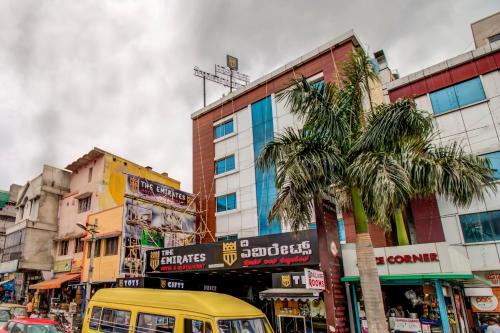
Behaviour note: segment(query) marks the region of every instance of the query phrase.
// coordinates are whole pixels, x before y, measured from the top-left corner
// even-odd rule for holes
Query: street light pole
[[[94,264],[95,249],[96,239],[97,227],[98,221],[96,218],[94,224],[89,224],[85,226],[81,224],[76,224],[81,228],[88,232],[91,236],[90,257],[88,275],[86,284],[85,289],[85,307],[89,307],[88,306],[91,296],[91,285],[93,276]]]

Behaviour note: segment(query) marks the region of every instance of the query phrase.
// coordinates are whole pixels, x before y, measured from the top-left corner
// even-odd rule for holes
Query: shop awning
[[[271,289],[268,289],[259,293],[260,299],[281,300],[299,300],[304,301],[318,299],[320,295],[320,290],[307,289],[303,288],[275,288]]]
[[[98,233],[96,235],[96,239],[103,239],[116,237],[121,235],[122,232],[119,230],[115,230],[113,231]],[[91,240],[91,236],[89,235],[87,235],[84,239],[85,241],[89,241]]]
[[[420,281],[437,280],[435,279],[444,280],[460,280],[462,281],[475,279],[473,274],[464,274],[442,273],[436,273],[434,274],[419,274],[397,275],[393,275],[379,276],[380,281],[406,281],[411,280],[416,281]],[[346,276],[341,278],[341,282],[356,282],[360,281],[359,276]]]
[[[66,274],[61,276],[60,276],[50,280],[45,281],[35,284],[29,286],[29,289],[39,289],[37,290],[53,289],[60,288],[62,283],[74,280],[80,277],[80,274]]]

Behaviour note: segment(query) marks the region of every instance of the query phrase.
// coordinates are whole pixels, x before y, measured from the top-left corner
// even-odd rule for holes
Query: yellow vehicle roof
[[[159,308],[188,311],[216,317],[260,317],[264,316],[262,312],[250,304],[231,296],[212,292],[173,290],[146,289],[144,288],[137,289],[127,288],[105,288],[97,291],[90,301]]]

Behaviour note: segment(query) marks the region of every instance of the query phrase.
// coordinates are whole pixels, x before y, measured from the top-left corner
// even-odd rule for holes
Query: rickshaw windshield
[[[257,318],[253,319],[242,319],[218,320],[218,326],[220,333],[266,333],[266,326],[265,322],[263,318]]]

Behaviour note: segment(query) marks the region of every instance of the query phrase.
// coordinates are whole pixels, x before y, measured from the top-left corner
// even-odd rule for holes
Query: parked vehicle
[[[272,329],[264,314],[253,306],[232,296],[210,292],[171,290],[112,288],[114,289],[102,289],[96,292],[89,303],[83,323],[82,333],[104,332],[109,333],[125,333],[129,332],[144,333],[176,333],[180,332],[193,333],[273,333]]]
[[[0,333],[58,333],[56,322],[51,320],[45,319],[24,318],[22,319],[15,319],[9,320],[7,324],[0,327]]]
[[[27,313],[26,306],[15,304],[7,303],[4,303],[0,304],[0,326],[2,326],[8,322],[11,319],[26,317],[27,317]]]

